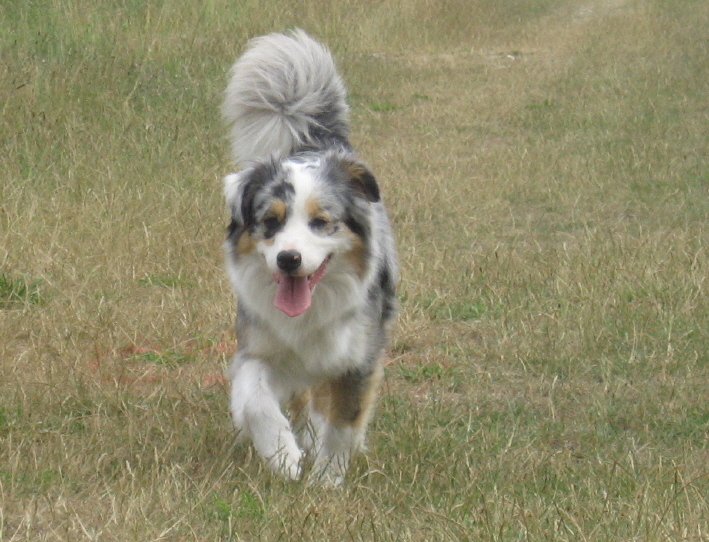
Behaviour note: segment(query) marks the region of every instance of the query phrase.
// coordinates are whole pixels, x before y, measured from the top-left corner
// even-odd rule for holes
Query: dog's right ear
[[[227,233],[228,238],[235,238],[241,235],[242,232],[249,229],[252,225],[253,215],[252,208],[255,195],[261,183],[261,176],[257,174],[257,169],[249,168],[240,172],[227,175],[224,179],[224,193],[226,202],[230,210],[231,218]]]
[[[224,179],[224,193],[227,204],[231,212],[231,223],[229,227],[230,234],[236,231],[242,231],[251,227],[253,219],[253,207],[256,194],[261,187],[274,177],[275,173],[273,165],[269,163],[261,163],[248,168],[240,172],[227,175]]]
[[[232,222],[236,222],[238,226],[248,225],[254,198],[257,190],[263,181],[264,177],[259,168],[249,168],[240,172],[227,175],[224,179],[224,193],[226,202],[231,212],[231,216]]]
[[[249,170],[245,170],[238,173],[232,173],[224,177],[223,182],[223,187],[226,203],[230,210],[232,221],[243,222],[243,218],[241,215],[241,206],[242,192],[245,179]]]
[[[227,230],[227,239],[234,239],[238,237],[243,230],[244,226],[244,221],[241,209],[242,194],[245,175],[245,171],[241,171],[243,172],[230,174],[224,177],[223,182],[223,187],[226,203],[230,211],[231,218]]]

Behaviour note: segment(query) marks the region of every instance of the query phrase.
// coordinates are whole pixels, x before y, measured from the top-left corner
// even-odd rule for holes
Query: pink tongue
[[[306,311],[311,305],[311,292],[307,277],[301,277],[281,276],[277,286],[277,292],[274,301],[274,306],[290,317],[294,317],[299,315]]]

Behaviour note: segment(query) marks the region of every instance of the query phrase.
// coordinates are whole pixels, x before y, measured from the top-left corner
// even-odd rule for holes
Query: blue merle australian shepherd
[[[223,189],[232,215],[225,246],[228,275],[237,297],[237,324],[238,348],[228,372],[231,383],[231,416],[240,434],[250,439],[256,451],[270,467],[292,479],[300,478],[306,456],[311,459],[311,478],[335,485],[342,484],[352,454],[362,448],[382,372],[381,361],[395,307],[395,288],[398,278],[396,254],[390,226],[375,177],[355,154],[348,141],[349,124],[345,88],[328,50],[301,30],[255,38],[232,68],[222,111],[229,126],[232,155],[242,171],[226,176]]]

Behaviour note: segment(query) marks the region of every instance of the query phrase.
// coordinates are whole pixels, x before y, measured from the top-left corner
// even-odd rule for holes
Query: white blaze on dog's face
[[[257,243],[257,249],[264,257],[277,285],[277,291],[274,301],[275,306],[289,316],[297,316],[309,308],[313,291],[319,281],[327,271],[327,265],[333,254],[344,248],[342,238],[335,234],[333,217],[320,207],[319,202],[322,198],[318,190],[317,169],[310,164],[284,163],[287,178],[293,188],[292,201],[273,200],[272,207],[274,212],[271,220],[280,222],[280,227],[270,239]]]
[[[364,167],[355,162],[332,158],[310,157],[306,159],[290,159],[281,163],[263,164],[236,176],[226,177],[225,191],[233,216],[229,239],[233,247],[232,253],[237,263],[240,255],[257,254],[263,258],[266,272],[271,274],[276,288],[273,305],[291,317],[301,315],[309,308],[317,283],[328,274],[328,266],[334,258],[341,259],[350,266],[354,273],[363,274],[367,265],[368,239],[370,232],[368,204],[379,199],[375,180]]]

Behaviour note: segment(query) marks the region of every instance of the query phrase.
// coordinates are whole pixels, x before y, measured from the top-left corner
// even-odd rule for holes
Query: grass
[[[709,419],[708,192],[709,188],[708,7],[703,2],[646,0],[528,1],[289,2],[99,2],[79,7],[60,0],[6,3],[0,9],[0,146],[0,541],[107,540],[496,540],[706,540],[709,529]],[[351,92],[354,145],[377,173],[397,231],[402,265],[401,308],[367,454],[357,457],[343,491],[329,491],[272,477],[248,447],[236,444],[221,374],[233,349],[233,299],[224,275],[220,246],[226,221],[219,180],[230,168],[218,107],[228,68],[249,35],[302,26],[331,45]]]
[[[0,273],[0,308],[9,308],[21,306],[39,304],[42,300],[42,295],[41,291],[42,281],[39,279],[30,279],[25,276],[12,276],[6,273]]]

